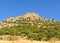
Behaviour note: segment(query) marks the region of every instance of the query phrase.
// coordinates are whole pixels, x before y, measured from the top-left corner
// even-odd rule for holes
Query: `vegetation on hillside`
[[[12,22],[12,20],[7,22],[8,21],[4,21],[1,23],[9,24],[13,24],[14,22],[14,25],[9,27],[9,26],[1,28],[0,31],[0,35],[8,35],[17,36],[26,37],[26,39],[35,40],[39,40],[39,41],[43,40],[47,41],[52,39],[53,38],[58,39],[56,40],[60,40],[60,22],[56,22],[54,19],[50,20],[44,20],[46,19],[40,20],[41,19],[35,20],[30,20],[30,18],[25,19],[25,18],[22,17],[23,19],[19,18],[18,20]],[[17,26],[17,24],[18,24],[18,25]]]

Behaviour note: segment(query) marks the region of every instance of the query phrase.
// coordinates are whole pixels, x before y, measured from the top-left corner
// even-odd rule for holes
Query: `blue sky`
[[[50,19],[52,19],[52,18],[58,21],[60,21],[60,0],[0,0],[0,21],[2,21],[7,18],[12,17],[23,15],[27,12],[34,12],[38,14],[43,17]]]

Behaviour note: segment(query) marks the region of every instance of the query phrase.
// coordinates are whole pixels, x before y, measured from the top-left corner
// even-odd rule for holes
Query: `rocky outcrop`
[[[38,15],[38,14],[32,12],[32,13],[27,13],[22,16],[13,17],[5,19],[3,22],[0,22],[0,28],[7,27],[8,26],[8,27],[11,27],[11,26],[18,26],[18,25],[22,25],[22,23],[19,23],[19,22],[24,22],[24,20],[29,21],[28,23],[26,22],[28,24],[28,23],[31,23],[32,26],[37,23],[39,28],[42,24],[46,24],[46,23],[49,24],[49,23],[52,23],[52,25],[54,20],[48,20],[48,19],[46,19]],[[33,20],[34,22],[32,22]],[[18,22],[18,21],[20,21]],[[37,22],[38,22],[38,23]]]

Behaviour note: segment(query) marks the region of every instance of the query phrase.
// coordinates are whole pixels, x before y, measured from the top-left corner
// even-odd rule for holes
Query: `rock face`
[[[40,18],[38,14],[32,13],[26,13],[23,17],[27,19],[34,20],[38,20]]]
[[[32,12],[33,13],[27,13],[22,16],[14,17],[16,18],[12,17],[5,20],[5,21],[9,22],[7,21],[15,21],[20,19],[23,20],[23,19],[28,20],[43,20],[45,19],[41,17],[37,14]]]

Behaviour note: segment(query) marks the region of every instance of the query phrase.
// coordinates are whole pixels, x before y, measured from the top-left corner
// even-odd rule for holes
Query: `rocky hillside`
[[[0,22],[0,35],[12,35],[17,36],[15,35],[26,37],[26,39],[37,40],[49,40],[53,38],[58,39],[56,40],[60,40],[60,22],[57,21],[53,19],[47,19],[42,17],[35,13],[27,13],[23,15],[24,16],[13,17],[5,19],[3,22]]]
[[[8,18],[6,19],[2,22],[0,22],[0,28],[7,27],[16,26],[21,25],[18,23],[22,22],[24,22],[28,24],[29,23],[31,23],[33,26],[33,23],[37,23],[38,26],[48,23],[46,24],[51,24],[49,23],[54,24],[57,22],[53,19],[50,20],[42,17],[41,18],[38,14],[32,13],[26,13],[25,15],[21,16]],[[19,21],[20,21],[21,22],[19,22]],[[21,24],[22,24],[23,23],[21,23]]]

